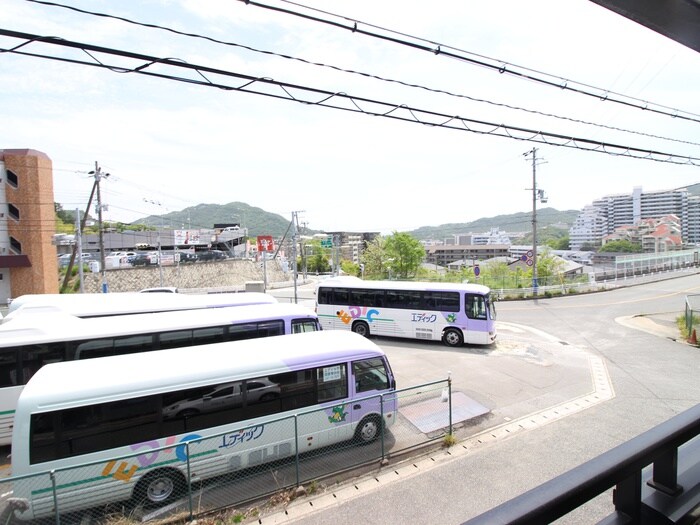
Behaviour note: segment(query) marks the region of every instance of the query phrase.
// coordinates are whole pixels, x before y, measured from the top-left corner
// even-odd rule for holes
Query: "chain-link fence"
[[[453,431],[451,382],[447,379],[385,394],[350,400],[342,404],[308,411],[206,437],[193,434],[177,439],[172,437],[131,445],[131,454],[89,463],[75,461],[75,465],[23,476],[12,476],[3,480],[0,489],[3,496],[0,519],[9,524],[14,518],[47,520],[65,524],[108,518],[115,520],[126,518],[142,521],[173,516],[190,518],[221,509],[244,505],[255,505],[276,494],[307,483],[318,483],[332,476],[333,480],[362,466],[379,465],[382,460],[439,439]]]
[[[686,296],[685,309],[685,324],[688,336],[693,339],[693,333],[696,328],[696,326],[700,320],[700,294],[691,294]]]

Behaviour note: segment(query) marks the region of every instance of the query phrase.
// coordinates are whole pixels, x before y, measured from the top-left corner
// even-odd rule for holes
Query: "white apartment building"
[[[585,207],[574,223],[569,232],[571,250],[580,250],[583,245],[600,246],[604,237],[612,233],[621,226],[635,224],[644,219],[657,219],[669,215],[675,215],[680,218],[682,239],[685,244],[700,244],[700,197],[691,196],[686,188],[647,192],[643,192],[641,187],[635,187],[631,194],[620,194],[606,196]]]
[[[511,243],[511,241],[507,233],[501,230],[497,227],[492,227],[488,232],[482,233],[456,234],[453,240],[444,243],[447,245],[507,245]]]

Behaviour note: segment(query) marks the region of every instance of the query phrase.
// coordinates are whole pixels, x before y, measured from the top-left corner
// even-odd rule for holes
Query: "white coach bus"
[[[496,322],[496,313],[489,287],[468,283],[421,282],[405,281],[368,281],[353,277],[337,277],[319,282],[316,291],[316,311],[324,329],[351,330],[365,336],[373,335],[441,341],[448,346],[457,347],[465,344],[488,345],[494,343],[497,337]]]
[[[352,332],[321,331],[315,332],[46,365],[27,384],[18,401],[12,447],[13,497],[27,506],[20,518],[39,518],[136,498],[151,504],[166,504],[187,493],[187,471],[194,482],[344,441],[372,442],[396,417],[395,381],[385,354],[372,342]],[[213,397],[224,390],[227,396]]]
[[[187,310],[278,303],[277,299],[271,295],[259,292],[222,293],[204,294],[161,293],[121,292],[117,293],[57,294],[29,294],[18,297],[10,302],[7,316],[2,320],[3,324],[28,313],[48,313],[61,311],[79,317],[101,317],[182,310]]]
[[[0,446],[10,445],[15,407],[23,387],[42,366],[49,363],[136,353],[229,341],[320,330],[318,319],[313,310],[291,303],[272,303],[239,307],[231,307],[90,318],[79,318],[65,313],[39,314],[19,316],[10,323],[0,325]]]

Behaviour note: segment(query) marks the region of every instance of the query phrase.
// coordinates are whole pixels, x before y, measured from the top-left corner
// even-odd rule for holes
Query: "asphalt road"
[[[272,509],[255,518],[261,524],[292,523],[340,525],[362,523],[458,524],[534,487],[655,426],[682,411],[700,403],[700,350],[674,338],[674,320],[683,313],[686,295],[700,292],[700,275],[692,275],[594,294],[498,303],[499,339],[493,350],[475,347],[453,350],[438,345],[399,340],[375,339],[389,356],[400,385],[438,379],[451,372],[456,388],[490,409],[489,416],[459,430],[459,443],[448,452],[436,449],[425,456],[394,460],[389,466],[348,482],[327,486],[312,496],[299,498],[284,509]],[[610,490],[556,523],[577,524],[595,523],[613,511]],[[310,300],[306,286],[297,292],[301,302]]]

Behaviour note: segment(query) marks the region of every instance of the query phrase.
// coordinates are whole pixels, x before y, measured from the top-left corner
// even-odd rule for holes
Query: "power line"
[[[666,163],[696,166],[700,164],[700,158],[656,150],[618,144],[558,133],[553,133],[470,118],[394,103],[278,81],[265,77],[258,77],[186,62],[171,58],[164,58],[61,39],[57,37],[35,35],[26,33],[0,29],[0,35],[25,40],[14,48],[2,48],[0,52],[7,52],[15,54],[107,69],[119,73],[131,73],[231,91],[237,91],[265,96],[309,105],[313,105],[429,126],[469,132],[484,135],[495,136],[536,143]],[[82,50],[92,61],[33,53],[21,49],[38,42]],[[132,68],[104,63],[96,58],[97,53],[142,61],[140,65]],[[197,78],[181,77],[147,70],[156,65],[188,70],[195,73]],[[241,83],[235,86],[213,81],[208,77],[212,75],[238,79]],[[317,99],[301,99],[296,93],[313,96]],[[274,92],[261,89],[276,88]]]
[[[642,110],[700,123],[700,115],[680,110],[589,85],[488,57],[476,54],[447,45],[356,20],[331,13],[286,0],[279,1],[335,17],[351,23],[353,25],[333,21],[249,0],[237,0],[246,4],[305,19],[412,48],[479,66],[501,74],[505,74],[551,87],[576,93],[605,101],[609,101]],[[389,34],[384,35],[362,29],[358,24],[384,31]],[[414,42],[400,39],[396,36],[412,38]],[[550,78],[538,78],[535,74]]]
[[[44,0],[26,0],[26,1],[43,5],[62,8],[83,14],[116,20],[130,24],[151,29],[156,29],[191,38],[200,39],[218,44],[240,48],[256,53],[263,54],[300,62],[309,65],[326,68],[341,72],[421,90],[499,107],[566,121],[663,140],[698,146],[700,143],[652,134],[560,115],[480,98],[422,85],[389,78],[365,72],[349,69],[276,52],[258,49],[247,45],[223,40],[200,34],[182,31],[158,24],[146,23],[115,15],[82,9]],[[332,14],[325,11],[315,9],[292,2],[288,3],[321,12],[325,14]],[[436,45],[442,49],[457,49],[425,40],[423,41]],[[693,114],[684,111],[673,109],[674,116],[684,113],[689,116]],[[659,105],[644,101],[639,101],[644,104],[644,109],[648,109],[650,105],[664,107]],[[394,33],[397,32],[362,22],[365,25]],[[557,77],[564,83],[578,84],[577,82]],[[593,88],[599,91],[601,95],[608,92],[599,88]],[[357,21],[335,15],[331,15],[352,21],[357,25]],[[634,99],[625,95],[612,93],[616,95]],[[546,73],[536,72],[544,75],[551,76]],[[562,85],[558,83],[557,87],[561,89]],[[423,40],[417,37],[410,37],[419,40]],[[269,7],[253,3],[261,7]],[[498,63],[513,66],[503,62]],[[612,98],[611,102],[618,102]]]

